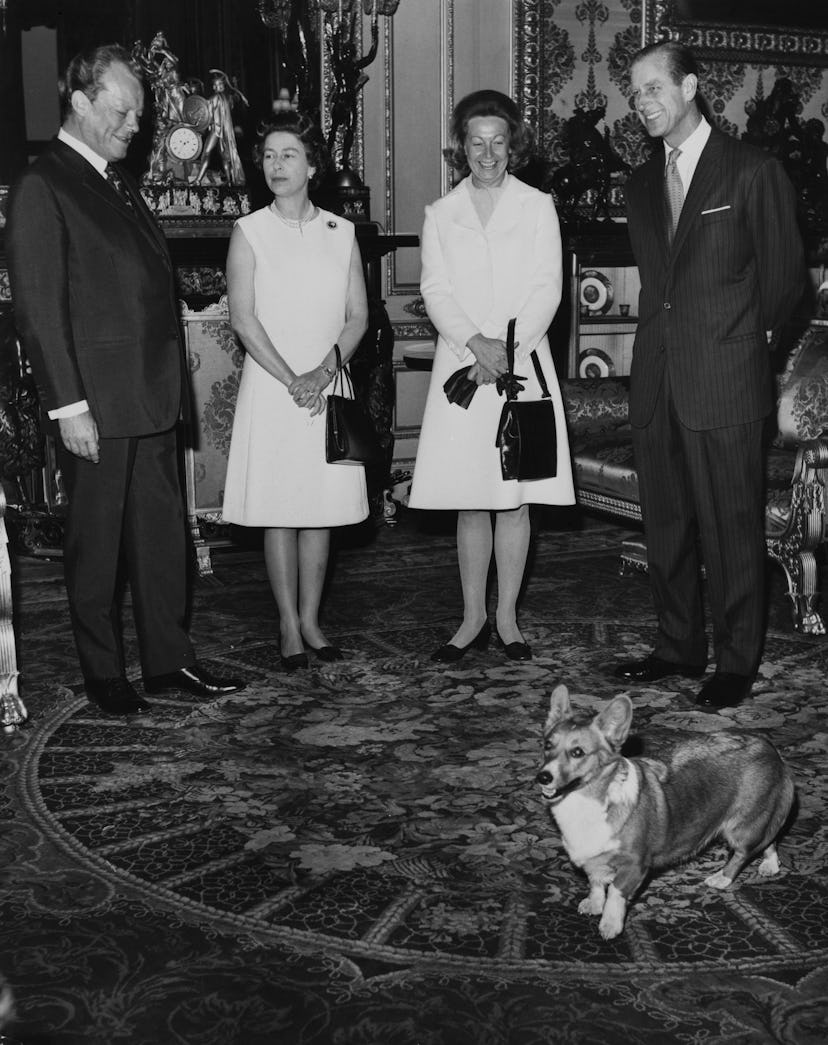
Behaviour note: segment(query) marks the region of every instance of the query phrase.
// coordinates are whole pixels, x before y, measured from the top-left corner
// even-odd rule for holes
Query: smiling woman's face
[[[510,153],[510,139],[508,123],[503,118],[494,116],[480,116],[469,119],[464,147],[473,182],[477,185],[490,187],[500,185],[507,170]]]

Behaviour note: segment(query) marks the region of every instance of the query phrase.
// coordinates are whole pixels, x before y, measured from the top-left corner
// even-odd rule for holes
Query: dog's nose
[[[536,782],[541,785],[547,785],[553,782],[553,777],[549,772],[545,770],[541,770],[536,777]]]

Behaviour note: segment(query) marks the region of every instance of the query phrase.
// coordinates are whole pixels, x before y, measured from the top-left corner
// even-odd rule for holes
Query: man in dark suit
[[[106,712],[123,715],[146,711],[149,706],[126,679],[116,600],[119,562],[123,556],[129,577],[146,692],[180,688],[204,697],[234,692],[240,684],[213,676],[198,664],[184,625],[186,609],[186,535],[175,429],[185,398],[185,374],[171,263],[165,242],[129,175],[118,167],[138,127],[144,96],[139,74],[125,51],[113,44],[78,56],[70,63],[60,89],[64,120],[58,136],[23,174],[11,193],[6,238],[16,324],[37,382],[42,408],[58,425],[58,451],[69,497],[64,549],[65,574],[72,623],[87,695]]]
[[[656,646],[651,656],[616,667],[615,676],[629,682],[650,682],[669,676],[702,677],[708,660],[700,579],[701,561],[706,571],[716,670],[703,684],[696,703],[709,710],[736,705],[749,696],[761,653],[765,615],[765,573],[763,424],[773,405],[769,345],[804,293],[806,276],[802,246],[796,222],[794,189],[779,163],[767,153],[721,133],[702,116],[697,95],[697,68],[691,52],[677,43],[661,42],[642,49],[632,60],[631,79],[636,110],[649,135],[663,139],[664,147],[633,173],[625,187],[629,233],[642,284],[631,372],[630,416],[648,550],[649,574],[658,620]]]

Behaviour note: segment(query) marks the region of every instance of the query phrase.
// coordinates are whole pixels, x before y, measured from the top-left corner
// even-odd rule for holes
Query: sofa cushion
[[[628,425],[615,430],[596,435],[583,435],[574,437],[571,442],[576,488],[638,503],[638,478],[634,467],[630,427]]]
[[[628,424],[629,377],[614,378],[598,377],[600,378],[566,379],[561,382],[561,386],[571,438],[576,439],[581,436],[612,431]]]
[[[633,458],[628,412],[629,378],[564,379],[561,384],[569,426],[576,487],[581,490],[634,503],[639,503],[638,480]],[[790,354],[785,371],[779,378],[778,432],[766,455],[766,482],[767,492],[766,533],[771,536],[785,532],[790,515],[796,448],[799,441],[815,438],[828,429],[828,327],[811,326]]]
[[[630,430],[627,428],[597,436],[585,437],[573,440],[571,446],[576,488],[608,497],[638,503],[639,496],[637,472],[634,465]],[[795,453],[786,449],[771,447],[766,458],[766,481],[767,489],[765,530],[768,535],[778,535],[785,531],[790,514],[792,493],[791,481],[794,469]]]

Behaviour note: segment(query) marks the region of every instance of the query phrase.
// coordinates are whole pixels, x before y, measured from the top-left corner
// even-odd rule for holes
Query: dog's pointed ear
[[[571,712],[568,689],[564,684],[558,684],[550,695],[550,710],[545,725],[545,730],[549,731],[560,721],[570,716]]]
[[[614,749],[620,749],[627,737],[632,723],[633,709],[631,700],[626,695],[620,695],[610,701],[595,719],[595,724]]]

